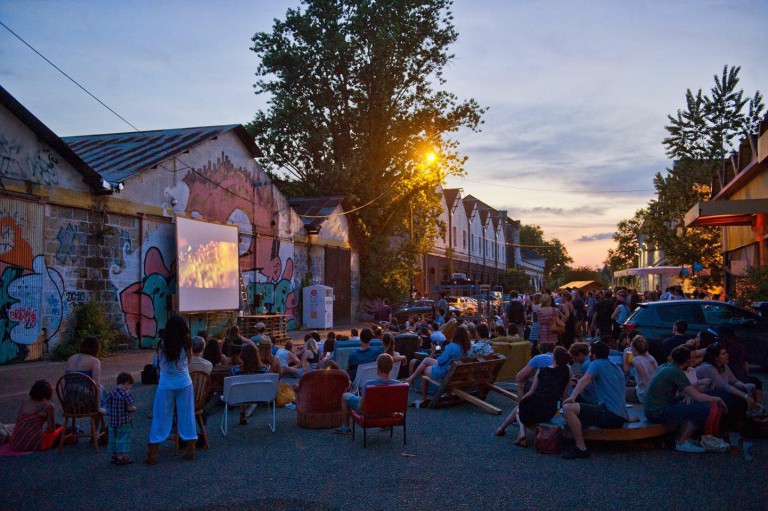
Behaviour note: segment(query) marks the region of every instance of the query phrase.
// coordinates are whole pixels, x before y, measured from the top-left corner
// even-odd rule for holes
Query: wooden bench
[[[502,410],[484,401],[491,390],[516,401],[516,395],[494,384],[506,360],[504,356],[499,354],[494,354],[477,358],[466,358],[452,363],[446,375],[440,383],[425,376],[426,381],[438,387],[437,391],[428,404],[427,408],[437,408],[465,401],[473,404],[491,413],[501,414]]]
[[[584,440],[613,442],[634,441],[660,437],[672,432],[676,431],[677,427],[671,424],[662,424],[650,422],[645,418],[642,405],[631,405],[627,410],[630,418],[635,420],[632,422],[625,422],[623,428],[605,429],[592,426],[583,431]],[[550,422],[544,424],[560,427],[565,429],[565,437],[572,438],[570,431],[565,428],[566,422],[563,416],[558,414]]]

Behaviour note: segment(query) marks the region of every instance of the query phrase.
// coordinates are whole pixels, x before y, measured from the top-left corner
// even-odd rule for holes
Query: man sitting
[[[367,328],[361,331],[360,334],[361,347],[357,350],[350,354],[347,367],[347,371],[351,381],[355,380],[357,369],[359,365],[369,363],[377,360],[377,357],[383,352],[381,348],[370,348],[370,342],[373,338],[373,334],[371,330]]]
[[[343,394],[342,399],[342,405],[343,425],[335,430],[336,433],[343,434],[351,434],[350,421],[350,409],[360,412],[364,412],[364,405],[365,391],[368,386],[401,384],[398,380],[390,379],[389,375],[393,366],[393,359],[388,353],[380,354],[376,357],[377,371],[377,379],[366,382],[362,389],[360,396],[348,392]],[[365,337],[366,328],[361,333],[361,340]]]
[[[253,337],[252,335],[251,339],[257,347],[262,338],[266,338],[269,339],[269,337],[266,333],[266,325],[262,322],[256,323],[255,329],[257,333]],[[271,338],[270,341],[271,343]]]
[[[663,365],[658,368],[651,379],[646,389],[644,397],[644,407],[646,418],[652,422],[668,424],[680,424],[676,445],[676,450],[682,452],[700,453],[705,452],[704,448],[693,443],[689,439],[692,434],[705,423],[710,413],[710,403],[716,403],[725,409],[725,404],[721,398],[704,394],[700,392],[692,385],[684,372],[690,364],[691,350],[686,346],[677,346],[671,353],[671,362]],[[680,391],[694,401],[687,403],[677,397]]]
[[[677,347],[685,344],[688,339],[684,334],[686,333],[688,325],[685,320],[678,320],[673,324],[672,336],[667,338],[662,341],[662,346],[665,357],[669,357],[673,349]]]
[[[209,376],[211,373],[214,365],[209,361],[201,357],[205,346],[205,342],[203,338],[199,336],[192,337],[192,358],[188,365],[189,373],[198,371],[207,373]]]
[[[621,368],[608,360],[610,349],[604,342],[598,341],[591,346],[592,360],[586,373],[579,380],[571,395],[563,403],[563,414],[575,441],[575,447],[562,455],[562,459],[570,459],[587,458],[589,454],[583,438],[583,429],[594,425],[600,428],[613,429],[622,428],[627,419],[626,404],[625,377]],[[576,399],[585,387],[594,381],[595,393],[599,404],[576,403]]]
[[[276,355],[280,362],[282,375],[296,377],[300,377],[302,373],[302,365],[300,360],[293,352],[293,344],[291,340],[288,340],[283,347],[277,350]]]

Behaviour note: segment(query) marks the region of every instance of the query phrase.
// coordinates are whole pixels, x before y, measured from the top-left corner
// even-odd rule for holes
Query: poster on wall
[[[183,217],[176,217],[176,238],[178,273],[178,306],[181,313],[238,310],[240,304],[239,277],[238,226],[214,223]]]

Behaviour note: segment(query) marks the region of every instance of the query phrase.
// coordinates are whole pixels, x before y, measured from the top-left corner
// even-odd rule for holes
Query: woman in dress
[[[55,407],[51,402],[53,391],[49,382],[45,380],[37,380],[29,392],[29,398],[19,409],[13,433],[8,441],[11,449],[18,451],[40,451],[49,449],[55,446],[64,428],[55,424]]]
[[[546,293],[541,296],[541,304],[537,313],[539,328],[539,343],[551,342],[557,344],[559,340],[558,335],[551,332],[551,324],[554,317],[560,318],[562,321],[562,313],[556,308],[552,307],[552,297]]]
[[[435,381],[440,381],[445,377],[452,362],[460,359],[465,356],[471,345],[467,329],[463,325],[457,328],[450,344],[447,345],[440,356],[435,359],[436,347],[434,344],[429,357],[425,358],[411,375],[404,381],[410,384],[419,376],[423,374]],[[427,386],[428,382],[422,377],[421,387],[422,395],[420,403],[422,403],[426,400]]]
[[[551,365],[540,368],[537,373],[530,389],[522,399],[519,404],[496,431],[497,436],[505,435],[506,429],[512,422],[517,421],[520,427],[519,434],[515,444],[522,447],[527,447],[526,427],[533,427],[540,423],[547,422],[553,418],[557,412],[557,403],[567,398],[567,390],[570,379],[570,371],[568,365],[570,358],[565,348],[558,346],[553,353],[553,361]]]
[[[170,317],[166,323],[162,348],[158,356],[160,371],[160,377],[154,401],[147,456],[144,462],[149,465],[156,464],[160,444],[168,438],[172,427],[175,407],[177,418],[177,427],[179,438],[186,443],[183,459],[190,460],[194,459],[197,434],[195,419],[194,391],[188,368],[192,356],[190,331],[185,319],[178,314]]]

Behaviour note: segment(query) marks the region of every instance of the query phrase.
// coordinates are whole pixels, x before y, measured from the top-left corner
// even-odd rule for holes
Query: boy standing
[[[117,384],[109,394],[107,398],[107,405],[109,416],[108,436],[109,440],[109,449],[112,453],[111,463],[119,465],[126,465],[133,462],[128,455],[131,451],[132,435],[132,415],[137,409],[133,404],[134,400],[130,391],[134,381],[131,374],[122,371],[117,378]]]

